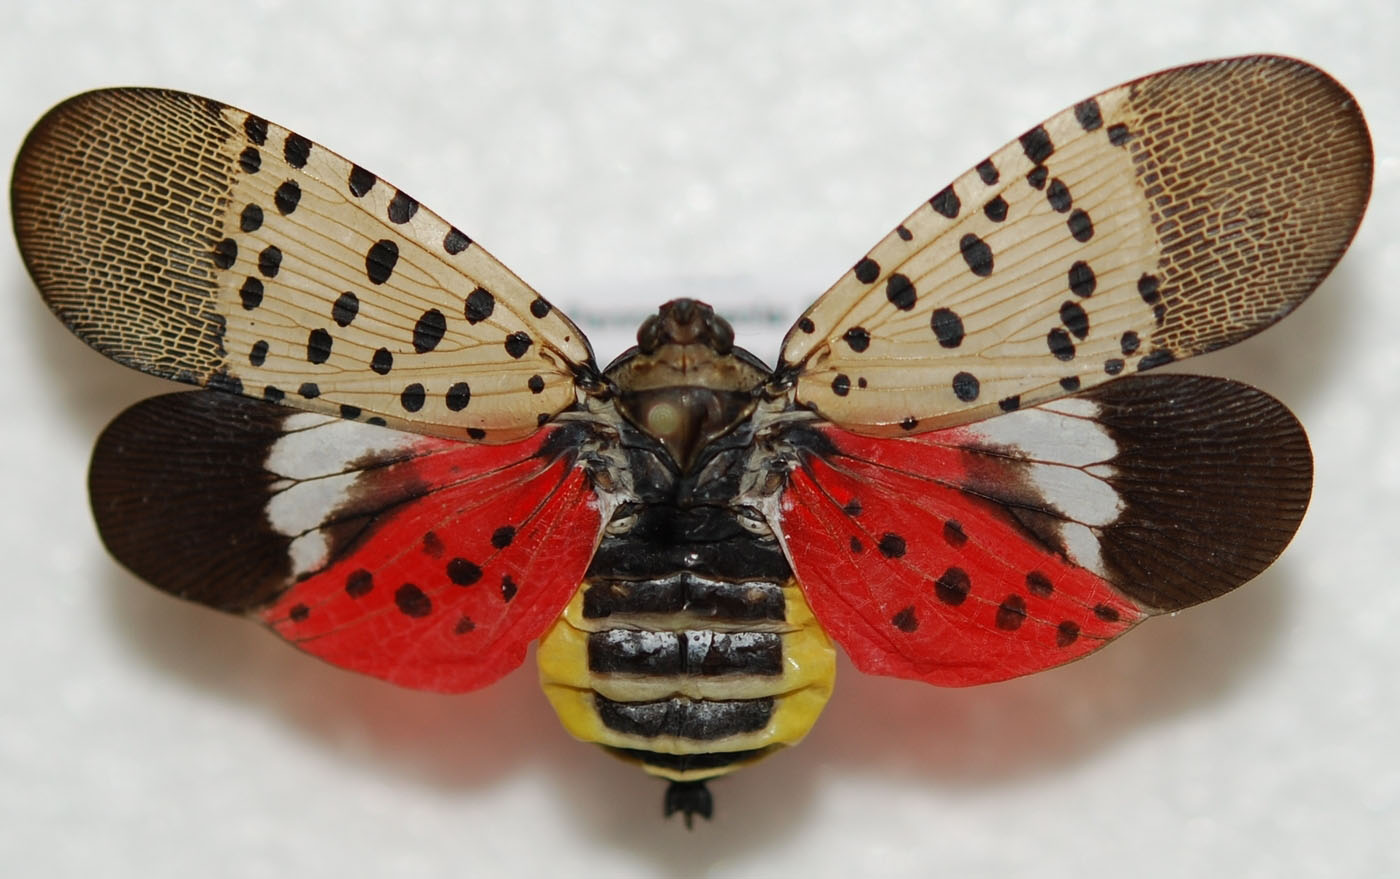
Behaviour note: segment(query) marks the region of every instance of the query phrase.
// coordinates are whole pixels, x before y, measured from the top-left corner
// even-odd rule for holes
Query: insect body
[[[98,441],[89,484],[102,538],[121,562],[166,592],[257,619],[300,648],[336,664],[409,687],[455,693],[485,686],[519,664],[536,639],[543,686],[568,730],[671,780],[666,810],[709,816],[705,781],[802,739],[829,698],[837,642],[862,670],[957,686],[1001,680],[1078,659],[1152,614],[1177,610],[1230,591],[1265,568],[1292,538],[1311,492],[1311,459],[1303,429],[1279,402],[1234,381],[1144,371],[1241,340],[1286,315],[1325,277],[1350,242],[1369,196],[1372,157],[1365,122],[1350,95],[1323,73],[1296,60],[1255,56],[1172,69],[1099,94],[1037,125],[926,201],[800,317],[772,369],[734,345],[731,328],[702,303],[675,299],[641,325],[637,346],[601,370],[580,330],[467,236],[364,168],[255,115],[181,92],[121,88],[76,96],[41,119],[19,154],[13,187],[15,229],[29,269],[55,313],[84,340],[123,364],[208,389],[148,399],[119,416]]]

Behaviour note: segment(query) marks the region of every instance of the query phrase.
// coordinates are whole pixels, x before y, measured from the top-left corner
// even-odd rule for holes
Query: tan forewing
[[[796,399],[846,429],[875,434],[898,434],[966,423],[1236,342],[1283,317],[1311,292],[1340,258],[1359,223],[1371,190],[1372,152],[1365,122],[1353,98],[1326,74],[1297,60],[1257,55],[1167,70],[1104,92],[1050,118],[992,155],[919,208],[813,305],[788,334],[782,352],[784,374],[796,373]]]
[[[56,107],[38,123],[20,152],[13,183],[14,226],[28,266],[50,306],[83,340],[122,363],[161,376],[425,433],[502,442],[531,432],[545,419],[576,402],[575,368],[592,369],[592,353],[577,327],[465,235],[388,183],[301,136],[236,108],[176,91],[114,88],[80,95]]]

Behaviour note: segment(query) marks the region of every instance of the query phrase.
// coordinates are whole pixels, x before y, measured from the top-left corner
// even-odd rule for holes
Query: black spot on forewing
[[[980,381],[969,372],[964,371],[956,374],[952,381],[952,388],[956,397],[963,402],[974,402],[980,394]]]
[[[445,235],[443,245],[444,249],[448,254],[453,255],[460,253],[468,247],[471,243],[471,239],[455,227],[451,227]]]
[[[330,333],[324,329],[317,329],[310,332],[308,338],[306,359],[313,364],[325,363],[331,355],[333,342]]]
[[[870,341],[870,335],[868,331],[861,327],[852,327],[845,332],[842,338],[852,350],[858,353],[863,352],[869,347]]]
[[[993,272],[994,266],[993,254],[989,246],[980,238],[973,234],[969,233],[962,236],[960,243],[960,251],[968,267],[974,275],[981,277],[989,276]]]
[[[910,279],[903,274],[895,273],[889,277],[886,283],[886,294],[888,301],[900,310],[907,311],[913,308],[917,300],[917,294],[914,286]]]
[[[351,169],[348,179],[348,187],[351,194],[358,198],[362,197],[368,193],[377,182],[377,177],[371,172],[355,164]]]
[[[1074,109],[1076,119],[1085,132],[1096,130],[1102,126],[1102,116],[1099,106],[1094,98],[1090,98],[1076,105]]]
[[[332,318],[339,327],[346,327],[354,320],[358,313],[359,307],[358,297],[352,292],[346,291],[337,298],[332,308]]]
[[[932,208],[938,213],[950,219],[957,217],[961,205],[960,200],[950,185],[933,197],[930,201]]]
[[[446,395],[446,403],[448,410],[456,412],[466,408],[470,401],[471,395],[470,387],[467,382],[457,382],[450,387]]]
[[[489,318],[493,314],[495,306],[494,295],[484,288],[477,286],[466,298],[464,305],[464,316],[469,324],[474,325]]]
[[[879,264],[874,260],[868,257],[864,257],[855,266],[853,270],[858,281],[865,284],[869,284],[877,280],[881,272]]]
[[[504,344],[505,349],[508,355],[514,359],[518,359],[522,357],[533,343],[531,337],[526,333],[522,331],[518,331],[506,337]]]
[[[268,131],[268,122],[257,115],[248,114],[245,119],[243,127],[245,134],[252,143],[260,146],[265,144]]]
[[[285,216],[290,214],[296,209],[301,197],[301,189],[295,181],[289,180],[279,185],[274,194],[274,203],[279,213]]]
[[[387,213],[389,219],[392,223],[399,224],[407,223],[417,212],[419,205],[417,201],[402,191],[396,191],[388,206]]]
[[[387,239],[381,239],[371,246],[366,255],[365,266],[367,276],[371,283],[378,285],[385,283],[391,276],[397,263],[399,255],[399,250],[396,243]]]
[[[288,135],[284,143],[284,158],[291,167],[299,169],[304,167],[307,163],[312,146],[312,142],[300,135],[293,133]]]
[[[931,319],[931,328],[939,342],[941,347],[950,349],[958,347],[962,342],[965,335],[963,323],[959,315],[950,309],[944,308],[934,309]]]
[[[413,344],[415,351],[420,354],[426,353],[436,348],[444,336],[446,328],[446,320],[443,314],[437,309],[430,309],[422,314],[418,319],[413,330]]]
[[[1043,126],[1037,126],[1021,136],[1019,140],[1025,154],[1035,166],[1042,164],[1054,151],[1053,143]]]

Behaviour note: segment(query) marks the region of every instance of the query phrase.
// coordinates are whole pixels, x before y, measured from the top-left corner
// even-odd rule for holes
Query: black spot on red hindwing
[[[446,320],[442,312],[436,309],[430,309],[422,314],[418,319],[413,330],[413,345],[416,352],[422,354],[433,350],[440,342],[444,336],[446,328]]]
[[[1013,594],[1006,597],[998,608],[995,620],[996,627],[1005,631],[1016,631],[1025,620],[1027,613],[1025,601],[1021,596]]]
[[[517,584],[509,574],[503,574],[501,580],[501,594],[504,602],[509,603],[518,592]]]
[[[917,300],[917,295],[914,285],[907,276],[896,272],[890,276],[886,283],[886,294],[888,301],[900,310],[907,311],[913,308]]]
[[[289,609],[288,616],[291,621],[295,623],[301,623],[310,617],[310,610],[306,604],[299,603],[294,605]]]
[[[419,203],[406,193],[401,191],[396,191],[387,208],[387,215],[390,221],[395,224],[403,224],[408,222],[416,213],[419,207]]]
[[[457,557],[449,561],[446,567],[447,576],[452,583],[459,586],[470,586],[478,582],[481,578],[483,573],[481,568],[476,564],[464,558]]]
[[[390,278],[397,263],[399,255],[397,243],[387,239],[381,239],[371,246],[366,255],[365,266],[367,276],[371,283],[377,285],[383,284]]]
[[[1060,648],[1071,646],[1078,639],[1080,632],[1080,626],[1074,622],[1066,620],[1060,623],[1057,627],[1056,645]]]
[[[863,506],[858,498],[853,497],[843,505],[842,510],[845,514],[854,517],[859,516],[863,511]]]
[[[994,266],[993,254],[989,246],[980,238],[973,234],[969,233],[962,236],[960,240],[960,251],[968,267],[974,275],[981,277],[987,277],[993,272]]]
[[[862,283],[869,284],[877,280],[881,272],[879,264],[874,260],[866,256],[860,260],[853,269],[856,279]]]
[[[354,320],[358,313],[359,303],[357,296],[352,292],[346,291],[337,298],[332,308],[332,318],[339,327],[346,327]]]
[[[893,616],[891,620],[892,625],[899,630],[906,633],[911,633],[915,631],[919,628],[919,623],[914,606],[907,606]]]
[[[414,618],[424,618],[432,613],[432,601],[416,584],[406,582],[395,591],[395,603],[400,612],[407,616]]]
[[[372,591],[374,586],[373,577],[370,571],[362,568],[350,573],[346,578],[345,589],[347,596],[357,599],[366,596]]]
[[[1053,585],[1046,575],[1039,571],[1030,571],[1025,578],[1027,588],[1031,594],[1041,597],[1047,597],[1053,593]]]
[[[469,633],[475,629],[475,623],[468,615],[463,614],[458,620],[454,626],[453,631],[456,635],[464,635]]]
[[[513,541],[516,534],[516,527],[509,525],[505,525],[496,529],[492,534],[490,541],[493,547],[497,549],[503,549],[509,546]]]
[[[971,587],[969,575],[963,569],[956,567],[949,567],[935,582],[935,596],[940,602],[952,606],[960,605],[966,599]]]
[[[852,536],[849,540],[849,546],[852,553],[857,554],[863,553],[864,549],[863,544],[858,537]]]
[[[950,547],[957,549],[963,547],[967,542],[968,538],[961,525],[957,520],[949,520],[945,522],[943,530],[943,537]]]
[[[1120,614],[1118,610],[1106,604],[1097,604],[1093,609],[1095,616],[1104,622],[1115,623],[1120,621]]]
[[[950,219],[957,217],[961,205],[960,200],[954,191],[951,184],[930,199],[930,204],[936,212]]]
[[[434,531],[430,530],[425,532],[421,540],[421,547],[423,552],[431,557],[436,558],[441,557],[445,551],[445,547],[441,539]]]
[[[882,555],[891,559],[903,557],[907,551],[907,544],[903,536],[887,531],[881,538],[877,547]]]

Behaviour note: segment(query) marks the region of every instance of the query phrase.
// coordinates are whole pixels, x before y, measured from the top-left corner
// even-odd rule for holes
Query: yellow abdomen
[[[599,743],[619,756],[640,763],[646,771],[675,781],[695,781],[721,775],[804,738],[828,700],[834,680],[835,656],[831,640],[814,619],[795,580],[724,582],[683,573],[659,580],[584,582],[562,615],[540,641],[537,656],[543,687],[566,729],[578,739]]]

